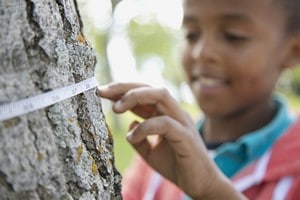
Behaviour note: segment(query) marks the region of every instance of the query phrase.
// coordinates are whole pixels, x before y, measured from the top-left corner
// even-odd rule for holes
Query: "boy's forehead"
[[[247,10],[255,7],[260,8],[272,7],[276,4],[274,4],[274,0],[183,0],[183,4],[185,9],[190,8],[195,8],[203,6],[211,5],[217,8],[221,7],[226,8],[237,8],[235,7],[243,8]]]
[[[184,13],[185,17],[190,16],[213,15],[217,15],[222,17],[226,17],[229,19],[242,19],[246,17],[244,16],[250,17],[252,16],[256,17],[261,15],[261,17],[268,18],[272,17],[277,18],[280,14],[282,10],[274,2],[274,0],[183,0]],[[271,19],[274,20],[276,19]]]
[[[238,2],[240,3],[255,2],[256,0],[186,0],[182,0],[184,4],[189,3],[197,3],[212,2],[220,4],[225,3],[225,4]],[[257,0],[257,1],[257,2],[261,2],[270,3],[274,2],[276,0]]]
[[[205,25],[222,27],[228,25],[233,26],[238,25],[245,26],[252,31],[261,32],[264,30],[280,32],[284,32],[286,28],[286,17],[283,8],[276,3],[274,3],[274,0],[184,0],[184,12],[183,25],[187,26],[189,24],[195,24],[203,26]]]

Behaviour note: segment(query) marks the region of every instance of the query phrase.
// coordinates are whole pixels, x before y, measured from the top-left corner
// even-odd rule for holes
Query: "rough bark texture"
[[[113,148],[113,142],[105,123],[105,119],[101,109],[101,103],[93,90],[84,93],[63,101],[47,108],[35,111],[31,113],[8,120],[0,122],[0,199],[120,199],[120,182],[121,178],[114,165]],[[0,0],[0,104],[17,100],[32,96],[81,81],[93,76],[95,61],[95,55],[93,50],[86,41],[82,33],[82,27],[76,1],[70,0]]]

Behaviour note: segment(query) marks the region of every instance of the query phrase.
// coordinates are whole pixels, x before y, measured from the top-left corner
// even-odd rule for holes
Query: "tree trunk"
[[[101,108],[101,103],[93,89],[43,109],[37,110],[31,113],[0,122],[0,199],[121,199],[120,186],[121,177],[114,165],[113,142],[105,121]],[[0,0],[0,104],[7,103],[29,97],[79,82],[93,76],[96,59],[94,52],[85,39],[82,32],[82,25],[76,2],[75,0]]]

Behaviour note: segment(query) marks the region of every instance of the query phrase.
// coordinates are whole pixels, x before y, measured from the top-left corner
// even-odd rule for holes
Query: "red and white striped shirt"
[[[262,157],[255,161],[232,178],[233,183],[237,190],[243,193],[251,200],[300,200],[300,117],[275,143],[272,148],[265,153]],[[141,158],[137,158],[137,161],[134,166],[123,180],[124,186],[122,190],[123,200],[165,200],[167,199],[182,200],[184,196],[184,193],[172,183],[162,177],[149,167]]]

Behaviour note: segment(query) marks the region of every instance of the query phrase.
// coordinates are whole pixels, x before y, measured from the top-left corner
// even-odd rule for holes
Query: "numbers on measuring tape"
[[[34,105],[32,103],[28,102],[29,103],[25,103],[23,106],[23,110],[26,112],[28,112],[32,110],[33,108],[34,110]]]
[[[76,95],[84,92],[97,86],[98,86],[98,81],[93,77],[78,83],[61,88],[45,93],[39,95],[14,102],[2,105],[0,105],[0,121],[2,121],[34,111],[54,104]]]
[[[52,98],[52,102],[54,103],[58,102],[60,98],[59,95],[53,95]]]
[[[73,88],[72,90],[72,94],[74,94],[74,96],[77,92],[77,88]]]

